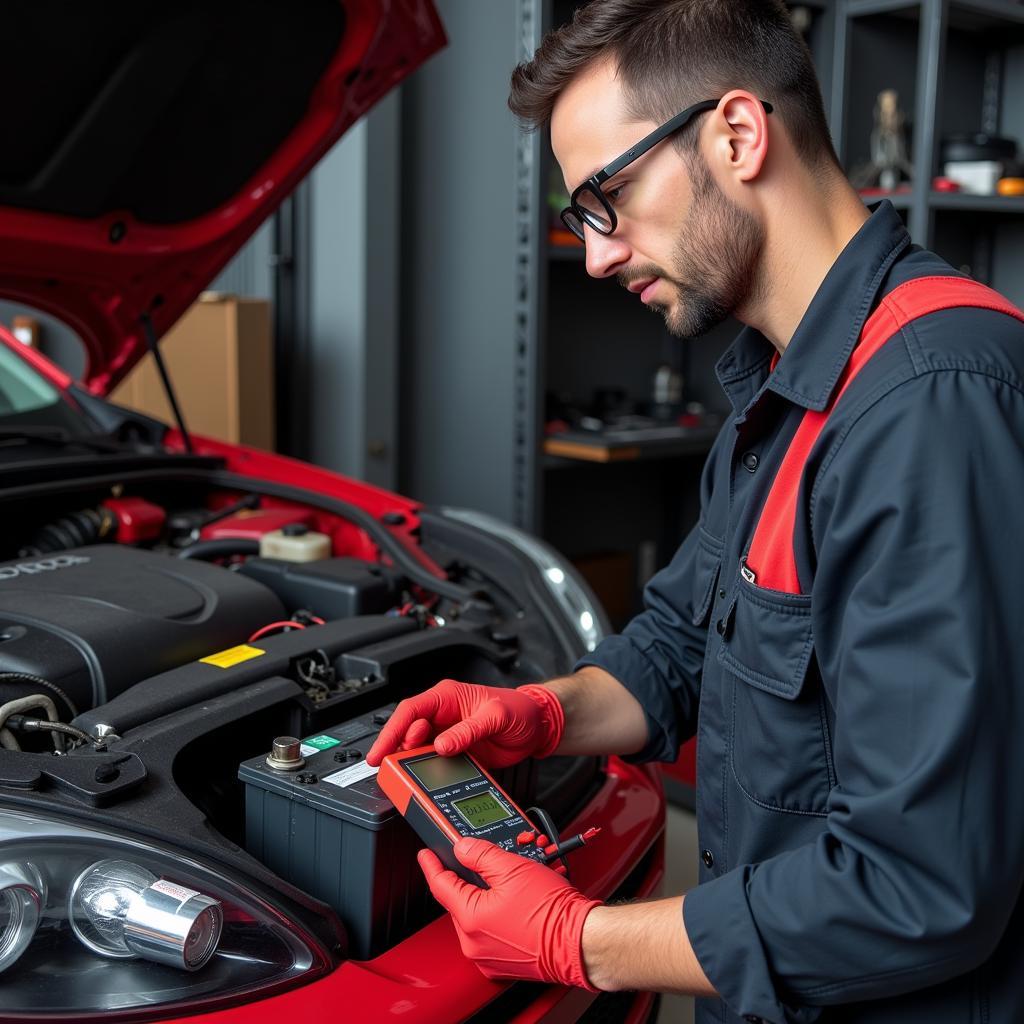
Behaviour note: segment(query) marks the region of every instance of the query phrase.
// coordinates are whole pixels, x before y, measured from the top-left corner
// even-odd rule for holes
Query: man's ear
[[[714,115],[714,129],[713,150],[721,168],[743,182],[753,181],[761,175],[768,152],[769,138],[768,114],[760,99],[752,93],[744,90],[733,90],[723,97]]]

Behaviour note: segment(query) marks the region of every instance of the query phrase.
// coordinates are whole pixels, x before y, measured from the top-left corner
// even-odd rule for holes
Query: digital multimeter
[[[467,881],[484,887],[482,879],[462,865],[454,856],[453,845],[460,837],[483,838],[508,851],[545,863],[547,858],[543,849],[536,844],[539,831],[492,777],[465,753],[443,758],[431,745],[387,755],[382,761],[377,778],[379,786],[424,842],[439,858],[444,865]]]

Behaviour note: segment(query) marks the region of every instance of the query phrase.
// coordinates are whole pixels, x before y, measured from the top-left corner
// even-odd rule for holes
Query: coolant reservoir
[[[331,557],[332,551],[331,539],[327,535],[313,531],[303,524],[290,524],[280,529],[266,533],[260,539],[260,556],[293,562],[308,562],[325,559]]]

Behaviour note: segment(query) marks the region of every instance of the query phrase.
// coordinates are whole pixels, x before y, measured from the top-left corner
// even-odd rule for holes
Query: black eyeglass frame
[[[654,130],[627,151],[586,180],[573,191],[569,206],[562,210],[560,216],[563,223],[576,237],[585,242],[584,223],[605,236],[613,234],[618,224],[616,213],[602,190],[601,186],[670,135],[682,129],[697,115],[714,109],[721,103],[720,99],[699,102],[687,108]],[[579,205],[578,198],[584,192],[588,192],[595,196],[607,214],[608,225],[603,224],[595,213]],[[762,100],[762,104],[767,114],[771,114],[774,110],[772,103]]]

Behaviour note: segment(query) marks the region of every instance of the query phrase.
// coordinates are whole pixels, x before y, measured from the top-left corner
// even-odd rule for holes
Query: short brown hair
[[[821,92],[809,50],[795,29],[781,0],[594,0],[577,11],[571,22],[547,35],[531,61],[520,64],[512,74],[509,106],[526,126],[536,128],[549,122],[556,100],[574,77],[598,59],[613,57],[625,87],[630,113],[639,120],[666,121],[691,103],[719,97],[734,88],[745,88],[773,104],[802,159],[812,167],[839,166],[827,124]],[[680,148],[695,150],[697,135],[683,132]]]

